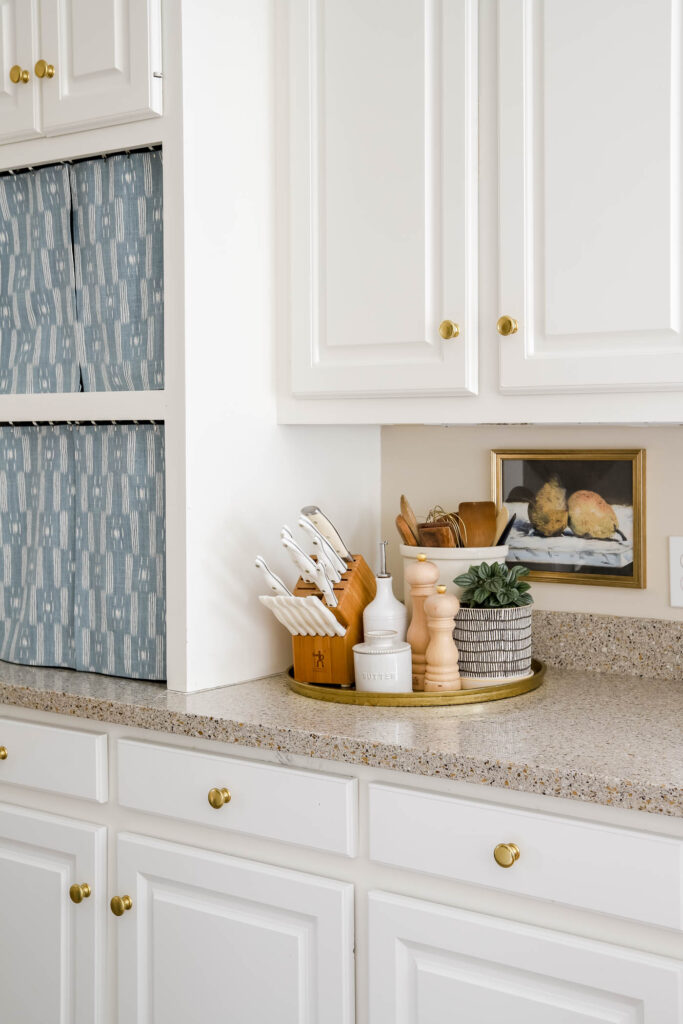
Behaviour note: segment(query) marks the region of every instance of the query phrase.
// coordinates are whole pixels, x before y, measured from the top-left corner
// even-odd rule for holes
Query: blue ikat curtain
[[[78,162],[70,168],[73,209],[73,232],[78,323],[78,347],[85,391],[146,390],[164,388],[163,311],[163,228],[162,161],[160,152],[146,151]]]
[[[75,340],[76,304],[71,222],[71,195],[68,168],[58,165],[0,177],[0,393],[71,392],[79,390],[79,368]]]
[[[30,665],[48,665],[149,680],[166,679],[164,452],[163,427],[142,425],[0,427],[0,659]]]
[[[0,176],[0,393],[144,390],[164,388],[163,313],[163,180],[161,152],[146,150]]]

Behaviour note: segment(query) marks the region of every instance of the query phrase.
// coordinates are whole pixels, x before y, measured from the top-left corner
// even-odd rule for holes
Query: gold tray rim
[[[382,707],[420,707],[453,706],[480,703],[508,698],[531,692],[540,686],[546,673],[546,664],[536,659],[532,659],[532,675],[522,680],[475,688],[445,691],[401,693],[358,692],[353,688],[343,688],[329,684],[321,684],[300,682],[292,678],[288,680],[289,689],[299,695],[317,700],[348,705]]]

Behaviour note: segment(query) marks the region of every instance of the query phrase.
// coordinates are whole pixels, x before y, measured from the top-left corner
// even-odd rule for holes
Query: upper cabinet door
[[[477,247],[477,2],[468,0],[283,0],[282,50],[288,68],[283,73],[283,118],[288,127],[288,160],[284,160],[283,190],[288,209],[283,304],[289,324],[293,393],[300,397],[427,394],[468,395],[477,390]],[[443,339],[439,331],[443,320],[458,324],[459,335]]]
[[[683,168],[681,161],[681,13],[679,0],[504,0],[499,0],[500,305],[497,314],[517,319],[518,331],[500,339],[501,387],[507,391],[628,391],[683,387],[683,306],[681,235]]]
[[[26,0],[0,0],[0,144],[27,139],[40,134],[36,98],[36,86],[32,60],[32,5]],[[28,82],[21,77],[15,83],[16,72],[11,74],[13,67],[29,75]]]
[[[53,78],[43,77],[41,88],[44,132],[49,135],[135,120],[160,114],[162,109],[162,81],[158,76],[162,75],[160,0],[41,0],[39,58],[55,68]]]

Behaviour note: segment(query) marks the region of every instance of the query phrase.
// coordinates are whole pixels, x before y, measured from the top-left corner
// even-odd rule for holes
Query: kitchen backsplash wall
[[[586,585],[533,583],[535,606],[539,609],[683,620],[683,609],[669,607],[668,536],[683,536],[683,427],[624,427],[509,425],[451,426],[447,427],[395,426],[382,428],[382,532],[390,541],[389,557],[398,596],[402,594],[402,568],[394,519],[399,510],[400,494],[405,492],[419,517],[436,503],[451,511],[460,501],[490,499],[490,449],[495,448],[526,449],[539,448],[548,449],[643,448],[647,449],[645,480],[647,548],[647,588],[643,590]]]

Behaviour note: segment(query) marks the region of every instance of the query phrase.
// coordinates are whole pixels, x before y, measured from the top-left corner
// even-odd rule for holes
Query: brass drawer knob
[[[91,897],[91,888],[87,883],[79,884],[75,883],[70,887],[69,894],[71,901],[76,904],[80,903],[85,899]]]
[[[14,65],[10,70],[9,75],[10,79],[13,84],[18,84],[19,82],[26,83],[30,80],[30,72],[26,69],[22,69],[20,65]]]
[[[512,843],[503,843],[497,845],[494,850],[494,858],[497,864],[504,868],[510,868],[520,857],[520,851],[516,844]]]
[[[54,65],[48,64],[45,60],[41,59],[36,62],[34,70],[37,77],[41,79],[45,77],[49,79],[53,78],[55,73]]]
[[[0,746],[0,760],[6,760],[8,757],[8,752],[6,747],[4,746]]]
[[[458,324],[450,320],[445,320],[440,323],[439,332],[442,339],[449,340],[458,337],[460,332],[460,329]]]
[[[225,788],[212,788],[208,794],[208,801],[212,808],[219,809],[231,801],[231,796],[230,789]]]
[[[123,896],[115,896],[111,899],[110,906],[112,912],[115,916],[120,917],[127,911],[132,910],[132,901],[129,895],[125,895]]]
[[[499,318],[497,322],[497,329],[499,334],[505,337],[514,334],[518,331],[518,323],[516,319],[504,315]]]

